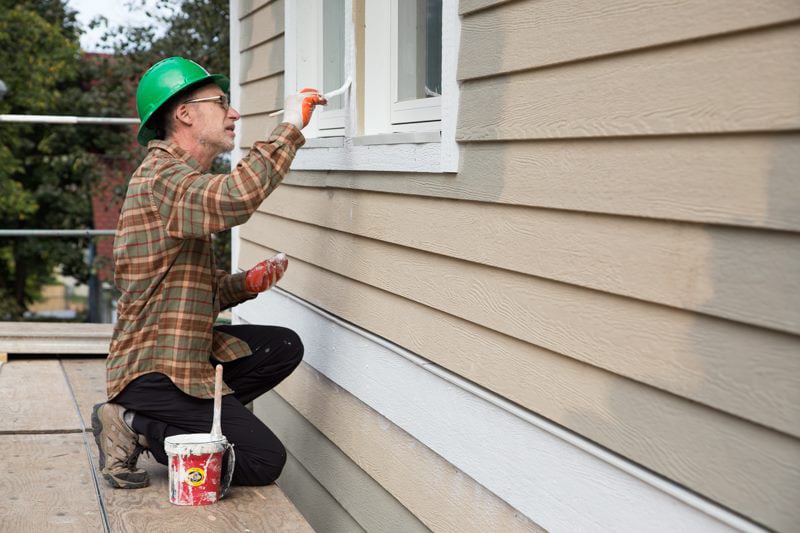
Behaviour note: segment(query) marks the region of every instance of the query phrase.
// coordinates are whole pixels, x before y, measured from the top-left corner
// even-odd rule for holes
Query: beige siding
[[[283,72],[285,39],[281,36],[243,52],[240,58],[240,73],[239,82],[243,84],[247,82],[275,75]]]
[[[383,531],[424,532],[429,530],[377,482],[360,468],[343,452],[273,390],[254,401],[254,413],[269,421],[269,427],[282,441],[293,457],[280,477],[279,483],[284,492],[297,504],[316,531],[354,531],[360,527],[366,531]],[[332,524],[331,517],[346,512],[356,524],[348,525],[343,518]],[[329,503],[329,498],[341,503]]]
[[[795,130],[800,128],[800,100],[796,97],[800,84],[800,24],[710,39],[701,44],[692,43],[564,65],[560,68],[526,71],[516,74],[467,81],[462,85],[457,138],[461,140],[504,140],[550,138],[625,136],[695,133],[725,133],[767,130]]]
[[[466,18],[462,26],[462,47],[459,68],[459,79],[466,79],[545,66],[660,45],[774,24],[800,18],[800,4],[795,0],[771,0],[763,3],[743,0],[681,0],[669,2],[643,2],[639,0],[606,0],[602,2],[566,0],[526,0],[515,2],[502,9],[490,9]],[[461,2],[462,7],[473,2]],[[475,61],[476,57],[488,59]]]
[[[499,531],[542,531],[539,527],[532,523],[490,492],[457,470],[432,451],[424,447],[402,430],[307,365],[302,365],[276,389],[282,397],[361,467],[388,490],[427,527],[434,531],[474,532]]]
[[[307,223],[562,282],[794,333],[800,333],[800,308],[792,296],[800,292],[800,237],[794,234],[763,231],[742,231],[729,228],[575,213],[546,209],[528,209],[478,203],[344,190],[283,187],[262,208],[264,212]],[[732,289],[720,293],[718,279],[725,279]],[[519,247],[519,242],[531,242],[536,246]],[[338,215],[345,212],[353,213],[349,218]],[[783,255],[785,261],[773,261]]]
[[[417,290],[411,298],[394,295],[392,289],[410,279],[410,267],[422,267],[413,275],[426,279],[425,291],[436,291],[435,284],[461,275],[452,273],[445,277],[429,277],[425,263],[411,258],[391,269],[369,263],[371,255],[347,254],[353,251],[327,248],[320,237],[320,251],[377,271],[386,278],[397,277],[396,283],[378,287],[346,277],[353,269],[342,268],[344,276],[309,264],[294,256],[290,257],[290,272],[281,282],[281,287],[351,322],[403,346],[585,436],[652,469],[744,512],[763,502],[778,503],[789,513],[792,496],[800,491],[800,478],[795,465],[800,457],[800,444],[793,438],[631,380],[523,342],[444,312],[431,311],[434,304]],[[688,389],[708,387],[706,381],[717,376],[689,355],[672,369],[686,380],[682,385]],[[285,248],[266,248],[243,241],[240,259],[246,264],[253,264],[259,259]],[[489,290],[478,293],[458,290],[454,293],[503,314],[508,310],[490,300]],[[659,365],[641,363],[641,371],[658,372]],[[600,334],[599,324],[593,330],[598,344],[609,344]],[[572,333],[566,325],[561,334],[566,338]],[[658,344],[658,337],[653,333],[652,344]],[[650,352],[640,358],[647,362]],[[614,325],[605,321],[606,330]],[[726,387],[737,387],[730,381]]]
[[[462,17],[459,129],[461,171],[455,175],[294,171],[241,232],[240,265],[245,267],[280,249],[292,257],[282,288],[405,348],[753,520],[779,530],[789,530],[800,521],[796,500],[800,490],[800,249],[800,135],[800,15],[797,1],[640,3],[629,0],[597,2],[464,0],[459,4]],[[378,419],[346,393],[306,368],[279,389],[280,396],[429,528],[458,529],[465,519],[439,491],[424,495],[395,469],[413,463],[402,475],[415,475],[447,462],[399,432],[382,444],[352,438]],[[251,3],[242,9],[242,146],[264,137],[279,119],[267,117],[282,101],[283,2]],[[494,521],[513,517],[500,503]],[[441,477],[442,486],[461,481]]]
[[[245,18],[241,19],[240,31],[239,48],[240,52],[247,50],[259,44],[275,39],[283,34],[284,26],[284,0],[269,3],[264,7],[251,13]]]

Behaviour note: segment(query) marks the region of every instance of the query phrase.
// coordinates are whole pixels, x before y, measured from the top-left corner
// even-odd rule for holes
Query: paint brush
[[[322,95],[326,100],[330,100],[332,98],[340,95],[344,93],[350,86],[352,81],[351,77],[348,77],[340,88],[329,92]],[[271,117],[279,115],[283,113],[285,109],[281,109],[271,113],[268,115]],[[308,94],[313,94],[312,92]]]
[[[212,440],[222,440],[221,425],[221,407],[222,379],[223,369],[221,363],[216,366],[214,397],[213,420],[212,424],[211,437]]]

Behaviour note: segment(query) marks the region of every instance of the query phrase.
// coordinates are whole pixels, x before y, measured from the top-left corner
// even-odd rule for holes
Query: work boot
[[[149,478],[146,471],[136,466],[139,455],[144,449],[142,443],[146,441],[137,434],[125,423],[123,416],[125,409],[121,405],[113,403],[101,403],[94,406],[92,414],[92,427],[99,454],[99,465],[103,476],[114,488],[134,489],[149,486]]]

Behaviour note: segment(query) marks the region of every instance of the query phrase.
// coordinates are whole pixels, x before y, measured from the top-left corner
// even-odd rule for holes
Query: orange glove
[[[303,88],[299,93],[288,96],[285,101],[284,110],[284,121],[291,123],[299,129],[301,129],[308,125],[316,105],[327,105],[327,99],[315,89],[307,88]]]
[[[279,253],[273,257],[259,263],[246,272],[245,281],[245,287],[248,292],[255,293],[264,292],[273,286],[280,280],[287,268],[288,264],[288,259],[284,253]]]

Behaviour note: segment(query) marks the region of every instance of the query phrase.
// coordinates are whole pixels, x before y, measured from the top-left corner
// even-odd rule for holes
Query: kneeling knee
[[[282,443],[274,442],[270,447],[261,449],[250,449],[246,452],[242,451],[238,452],[234,473],[233,482],[238,485],[261,486],[274,483],[281,474],[287,459],[287,452]]]
[[[287,455],[284,449],[280,454],[274,455],[269,462],[262,462],[260,461],[252,466],[249,477],[250,479],[248,484],[255,485],[268,485],[274,483],[280,476],[286,463]]]
[[[292,330],[286,329],[285,335],[283,341],[286,348],[292,353],[292,358],[291,360],[296,367],[302,360],[304,352],[304,346],[298,334]]]

